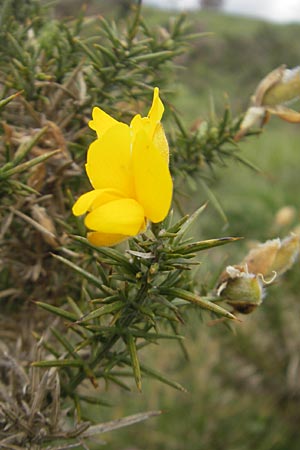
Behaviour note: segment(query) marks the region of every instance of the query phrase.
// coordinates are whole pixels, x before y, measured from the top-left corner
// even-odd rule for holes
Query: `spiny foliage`
[[[195,37],[187,31],[183,16],[171,21],[169,28],[150,30],[141,17],[140,2],[125,22],[116,23],[101,19],[79,17],[68,22],[49,19],[39,2],[6,0],[1,12],[1,37],[0,56],[1,60],[0,79],[1,96],[0,193],[1,296],[5,301],[4,315],[8,315],[22,331],[28,324],[19,317],[33,301],[28,321],[44,352],[29,372],[28,366],[34,358],[29,351],[20,364],[16,355],[3,357],[14,381],[20,372],[19,364],[26,368],[19,380],[27,379],[29,390],[23,393],[13,415],[8,412],[16,392],[9,387],[9,396],[1,398],[1,445],[7,438],[12,448],[32,448],[44,445],[44,436],[60,439],[67,437],[88,436],[99,429],[81,423],[80,401],[95,403],[99,400],[84,394],[86,388],[99,386],[100,379],[128,389],[123,376],[133,375],[137,388],[141,389],[142,375],[150,376],[182,390],[180,385],[153,368],[139,362],[139,351],[145,346],[163,339],[176,339],[181,342],[178,324],[183,322],[184,309],[191,304],[217,315],[235,319],[230,312],[209,299],[199,296],[201,284],[194,279],[192,267],[199,265],[198,252],[234,241],[229,237],[195,242],[187,233],[201,212],[202,207],[190,218],[173,219],[171,215],[164,223],[156,226],[129,242],[129,250],[92,248],[82,236],[84,232],[82,221],[71,217],[71,206],[75,197],[82,193],[86,179],[83,175],[83,163],[90,137],[87,125],[92,106],[98,105],[125,121],[128,114],[142,111],[156,85],[162,87],[166,97],[173,75],[174,58],[186,50],[186,41]],[[171,149],[174,153],[173,173],[181,178],[200,176],[225,156],[235,159],[239,149],[232,139],[239,121],[232,120],[226,111],[221,122],[192,131],[185,130],[175,115],[176,131],[172,131]],[[71,397],[79,424],[66,430],[63,423]],[[41,338],[42,330],[49,327],[52,335]],[[36,377],[40,378],[42,388],[37,389]],[[19,7],[17,17],[12,16],[15,6]],[[13,427],[13,420],[17,420],[17,434]],[[4,374],[2,384],[10,385]],[[147,414],[134,420],[147,418]]]
[[[5,238],[3,258],[5,265],[1,274],[5,287],[9,289],[13,285],[20,299],[24,294],[33,298],[60,298],[68,281],[58,283],[56,264],[49,255],[49,251],[62,247],[69,241],[67,235],[70,231],[82,233],[80,223],[69,217],[72,201],[70,191],[74,197],[81,193],[87,177],[81,177],[84,159],[90,136],[86,126],[93,105],[99,104],[108,111],[115,110],[118,117],[126,120],[127,113],[143,109],[145,100],[150,97],[154,85],[168,85],[173,59],[186,48],[186,41],[193,36],[188,34],[182,16],[172,22],[169,29],[161,29],[155,33],[147,27],[140,15],[140,9],[136,9],[126,24],[109,23],[104,19],[86,19],[82,16],[68,24],[53,20],[47,21],[45,10],[38,10],[40,15],[35,16],[37,3],[31,2],[23,12],[29,15],[19,22],[10,15],[14,2],[7,0],[2,11],[2,21],[6,24],[2,31],[6,47],[2,47],[1,57],[6,63],[1,66],[0,78],[3,98],[18,91],[19,95],[1,110],[3,137],[0,156],[2,166],[0,187],[4,200],[1,206],[2,238],[10,236],[9,245]],[[211,165],[215,162],[210,160],[211,146],[203,136],[179,128],[179,135],[171,145],[171,150],[174,154],[174,171],[190,178],[204,167],[199,161],[205,159]],[[223,143],[232,139],[232,133],[224,132],[222,123],[219,134]],[[217,142],[214,153],[222,156],[222,150]],[[33,290],[28,284],[30,280],[38,283]],[[47,276],[54,281],[49,286]]]

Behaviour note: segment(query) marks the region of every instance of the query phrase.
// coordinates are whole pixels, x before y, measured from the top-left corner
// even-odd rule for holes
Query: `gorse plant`
[[[184,349],[179,326],[185,322],[186,310],[191,306],[227,320],[236,321],[233,300],[224,294],[230,282],[220,290],[205,294],[201,282],[194,275],[199,263],[199,253],[235,241],[238,237],[226,237],[204,240],[192,237],[191,231],[206,208],[201,204],[191,216],[182,214],[182,181],[188,180],[187,194],[199,179],[217,208],[222,212],[221,205],[208,187],[207,180],[215,166],[234,159],[249,164],[241,155],[237,136],[244,116],[232,118],[226,106],[222,119],[204,120],[191,130],[185,127],[170,102],[175,58],[186,50],[188,41],[200,36],[189,33],[183,15],[170,22],[169,28],[149,29],[141,15],[141,1],[135,5],[125,21],[118,22],[86,17],[81,13],[78,18],[68,21],[49,19],[49,11],[33,0],[26,3],[6,0],[1,12],[1,29],[0,50],[1,126],[2,138],[0,150],[0,239],[1,249],[0,272],[2,315],[6,322],[1,345],[0,422],[0,447],[11,449],[31,449],[88,448],[87,439],[113,429],[143,420],[159,413],[155,411],[134,415],[115,422],[93,424],[86,420],[81,411],[83,404],[107,405],[102,396],[103,386],[115,385],[124,389],[131,389],[130,377],[134,380],[137,389],[142,390],[142,377],[149,376],[184,392],[184,387],[155,368],[140,361],[140,353],[145,347],[163,340],[177,340]],[[166,134],[161,123],[164,109],[161,97],[166,104]],[[89,187],[83,169],[87,151],[86,171],[93,188]],[[243,138],[260,132],[246,129]],[[18,2],[20,7],[16,16],[12,14]],[[148,115],[144,116],[152,97],[152,103]],[[98,137],[88,130],[87,122]],[[88,121],[93,107],[93,119]]]

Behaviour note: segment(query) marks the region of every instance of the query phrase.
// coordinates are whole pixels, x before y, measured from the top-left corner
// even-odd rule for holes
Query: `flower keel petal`
[[[101,190],[94,190],[86,193],[80,196],[77,200],[73,206],[72,211],[75,216],[79,216],[85,213],[89,210],[91,205],[97,197],[101,194]]]

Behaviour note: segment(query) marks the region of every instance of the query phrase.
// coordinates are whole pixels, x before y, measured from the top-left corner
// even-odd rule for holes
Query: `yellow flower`
[[[98,107],[94,108],[89,126],[97,132],[97,138],[88,149],[86,169],[89,179],[94,189],[80,196],[73,207],[73,214],[78,216],[88,212],[85,219],[85,225],[91,230],[88,234],[89,241],[95,245],[102,246],[114,245],[131,236],[135,236],[146,228],[147,219],[155,223],[162,221],[168,213],[171,203],[173,186],[169,168],[169,150],[167,140],[160,121],[164,111],[164,107],[159,97],[159,89],[155,87],[152,105],[147,117],[135,116],[132,120],[130,126],[114,119]]]

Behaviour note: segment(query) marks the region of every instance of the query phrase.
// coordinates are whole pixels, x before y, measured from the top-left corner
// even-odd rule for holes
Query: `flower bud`
[[[217,295],[223,298],[226,303],[233,307],[235,311],[245,314],[251,313],[255,308],[261,304],[264,296],[263,289],[263,283],[262,278],[258,275],[248,272],[246,266],[228,266],[221,277],[221,281],[217,290]]]

